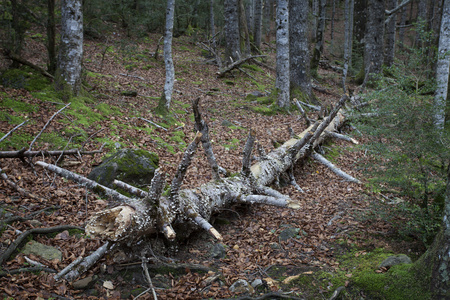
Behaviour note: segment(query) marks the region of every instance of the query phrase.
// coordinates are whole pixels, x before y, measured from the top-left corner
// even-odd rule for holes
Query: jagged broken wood
[[[125,197],[122,205],[96,213],[87,223],[86,232],[112,242],[132,242],[138,240],[143,236],[152,233],[163,232],[168,239],[175,238],[175,232],[198,226],[207,230],[220,241],[221,236],[208,221],[213,214],[236,203],[259,203],[292,208],[296,209],[301,208],[297,202],[267,186],[273,182],[282,174],[291,170],[294,163],[309,156],[317,145],[321,144],[327,136],[324,131],[332,132],[343,125],[344,117],[339,111],[348,98],[345,94],[326,118],[321,122],[316,122],[296,137],[289,140],[280,147],[269,153],[248,169],[248,161],[244,160],[243,172],[233,177],[215,179],[201,186],[183,190],[179,189],[183,180],[185,172],[196,147],[204,134],[198,133],[194,141],[188,148],[174,180],[168,193],[161,194],[164,181],[156,174],[150,187],[151,192],[142,199],[132,199]],[[252,137],[245,151],[247,157],[251,151]],[[69,179],[81,180],[80,178],[66,173]],[[88,187],[96,187],[90,183]],[[39,165],[46,166],[41,161]],[[202,118],[199,114],[195,118]]]

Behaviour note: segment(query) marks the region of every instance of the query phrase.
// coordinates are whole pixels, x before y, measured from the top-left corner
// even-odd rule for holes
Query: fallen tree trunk
[[[156,172],[151,184],[149,193],[145,194],[138,191],[135,193],[145,197],[140,200],[128,198],[123,200],[124,204],[95,214],[86,224],[86,233],[98,236],[105,240],[116,242],[125,242],[129,243],[140,239],[144,235],[159,231],[164,233],[166,237],[171,240],[175,238],[175,232],[182,237],[187,237],[197,226],[205,229],[220,240],[220,235],[208,222],[213,214],[236,203],[260,203],[297,209],[301,207],[292,199],[268,187],[274,181],[285,172],[289,172],[296,161],[307,158],[316,146],[322,143],[324,138],[328,136],[325,132],[333,132],[343,124],[343,115],[338,112],[349,97],[344,95],[327,118],[310,126],[298,136],[289,140],[280,147],[268,154],[263,156],[257,163],[250,167],[248,158],[254,142],[254,137],[251,131],[244,150],[243,167],[241,173],[234,177],[220,178],[217,172],[213,181],[196,188],[179,190],[185,173],[196,148],[200,141],[207,142],[201,138],[207,136],[206,127],[199,130],[194,140],[187,149],[170,188],[163,196],[162,189],[165,184],[164,179]],[[80,176],[66,175],[73,180],[80,180]],[[197,110],[196,118],[199,123],[200,116]],[[197,105],[194,101],[194,111]],[[42,162],[37,165],[45,166]]]

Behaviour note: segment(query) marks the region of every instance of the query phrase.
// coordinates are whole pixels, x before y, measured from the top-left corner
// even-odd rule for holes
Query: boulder
[[[25,255],[33,254],[35,255],[43,258],[50,261],[57,259],[61,262],[62,256],[62,252],[59,250],[53,247],[42,244],[35,241],[29,241],[24,247],[22,251]]]
[[[115,153],[103,160],[103,162],[98,166],[94,168],[88,176],[88,178],[108,187],[113,188],[113,183],[114,179],[122,181],[139,188],[143,189],[149,185],[159,164],[159,157],[154,153],[139,149],[120,149]]]
[[[394,265],[403,264],[411,264],[412,262],[412,261],[408,256],[404,254],[400,254],[400,255],[391,256],[385,259],[379,266],[379,268],[383,268],[390,267]]]
[[[239,279],[230,286],[229,289],[231,292],[240,294],[241,293],[247,293],[251,294],[254,293],[254,289],[247,281],[243,279]]]

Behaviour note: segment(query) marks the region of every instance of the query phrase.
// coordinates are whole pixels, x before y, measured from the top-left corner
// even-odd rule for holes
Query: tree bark
[[[254,37],[254,44],[256,48],[257,51],[260,51],[261,45],[262,24],[262,1],[264,0],[255,0],[255,4],[254,25],[254,31],[253,29]]]
[[[81,0],[62,0],[61,5],[61,22],[62,26],[61,31],[61,36],[60,49],[58,57],[57,69],[55,77],[56,83],[56,89],[60,91],[65,91],[70,94],[65,96],[78,95],[81,88],[81,78],[83,47],[83,25],[82,2]]]
[[[47,34],[47,47],[49,63],[48,64],[48,71],[50,74],[54,74],[56,70],[57,59],[56,52],[56,40],[55,25],[56,27],[55,18],[55,0],[47,0],[48,8]]]
[[[308,32],[308,21],[309,9],[308,0],[289,0],[289,49],[289,65],[290,88],[292,97],[297,97],[301,99],[312,99],[311,87],[310,58]]]
[[[320,0],[319,11],[319,16],[317,26],[316,36],[315,40],[316,42],[315,46],[313,50],[313,55],[311,63],[311,69],[313,70],[313,74],[316,73],[319,65],[320,58],[322,54],[323,50],[324,36],[326,16],[326,0]]]
[[[345,22],[344,45],[344,64],[342,84],[344,93],[346,92],[346,81],[348,70],[351,65],[352,46],[353,36],[353,6],[354,0],[345,0],[344,10]]]
[[[384,26],[384,18],[385,12],[384,7],[384,0],[369,0],[368,14],[365,38],[364,60],[365,74],[373,73],[378,74],[381,72],[381,68],[383,60],[383,48]]]
[[[437,86],[434,99],[434,107],[435,111],[434,116],[434,122],[437,132],[443,132],[445,123],[445,113],[448,91],[449,72],[450,62],[450,53],[449,55],[450,47],[450,0],[444,0],[443,12],[442,16],[438,54],[438,59],[436,71],[436,78]]]
[[[161,98],[160,98],[157,110],[163,112],[167,112],[170,108],[171,101],[174,84],[175,76],[174,63],[173,65],[172,52],[173,28],[174,20],[175,0],[167,0],[166,17],[165,31],[164,42],[164,56],[166,77],[165,81],[164,90]]]
[[[225,24],[224,28],[225,42],[225,66],[239,60],[241,56],[240,43],[239,15],[239,7],[238,9],[239,0],[224,0],[224,12]]]
[[[277,47],[276,78],[276,83],[277,103],[279,107],[287,109],[290,104],[290,90],[289,85],[290,81],[289,72],[289,17],[288,0],[278,0],[277,11],[277,24],[276,43]]]
[[[396,22],[397,18],[395,13],[393,16],[389,17],[388,23],[386,25],[386,37],[384,57],[384,64],[388,67],[389,67],[393,64],[395,55],[396,28]],[[388,8],[391,9],[395,9],[397,6],[397,0],[388,0]]]
[[[265,156],[248,170],[248,163],[244,162],[243,172],[236,176],[215,180],[196,188],[177,191],[183,176],[182,172],[186,169],[196,145],[200,142],[201,134],[197,136],[186,152],[182,162],[168,194],[161,196],[162,188],[165,184],[157,175],[153,178],[148,195],[142,200],[125,200],[126,204],[97,213],[87,223],[86,230],[88,234],[96,235],[106,240],[116,242],[131,242],[139,240],[143,235],[154,233],[161,231],[170,239],[175,238],[175,231],[179,237],[187,238],[197,225],[212,232],[208,221],[212,214],[219,212],[221,208],[230,206],[235,203],[260,203],[293,208],[299,208],[298,203],[276,191],[266,187],[283,173],[290,170],[295,162],[310,155],[314,147],[323,142],[327,135],[323,131],[334,131],[342,125],[344,117],[338,112],[348,98],[344,95],[326,119],[311,126],[296,138],[291,139],[275,150]],[[62,171],[56,167],[39,162],[37,164],[64,174],[68,178],[87,183],[85,179],[66,171]],[[246,148],[250,148],[253,139],[250,135]],[[166,231],[173,226],[173,234],[169,235]],[[246,149],[247,155],[251,151]]]

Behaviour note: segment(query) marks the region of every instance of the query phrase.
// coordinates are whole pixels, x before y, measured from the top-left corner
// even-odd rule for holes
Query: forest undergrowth
[[[218,214],[214,225],[224,237],[225,257],[218,259],[212,258],[210,251],[218,243],[202,231],[191,236],[185,244],[165,247],[166,252],[156,254],[178,263],[199,264],[210,269],[205,273],[187,268],[177,273],[171,269],[150,271],[159,299],[216,299],[240,296],[228,289],[239,278],[250,282],[260,278],[264,283],[255,294],[276,291],[288,292],[290,296],[308,299],[328,299],[339,286],[345,286],[342,299],[378,298],[401,299],[405,285],[389,285],[401,275],[411,288],[414,279],[408,277],[407,266],[389,270],[377,268],[382,260],[393,253],[403,253],[416,260],[427,248],[420,237],[403,233],[396,224],[410,222],[411,215],[401,214],[397,203],[385,200],[399,199],[400,195],[375,189],[365,172],[369,158],[363,147],[335,139],[322,147],[324,155],[346,172],[363,181],[362,185],[346,182],[322,165],[311,160],[295,167],[294,175],[304,194],[289,185],[281,186],[280,191],[298,201],[302,209],[296,210],[258,205],[231,208]],[[104,148],[102,153],[61,158],[57,163],[81,175],[87,175],[106,154],[121,148],[138,148],[158,153],[161,168],[172,178],[184,151],[195,135],[191,101],[200,97],[200,110],[209,126],[213,149],[219,165],[233,173],[240,172],[242,151],[249,128],[255,129],[258,143],[268,152],[290,137],[288,127],[298,134],[306,128],[305,122],[294,108],[288,113],[275,112],[268,98],[249,95],[254,92],[268,95],[274,86],[274,70],[255,64],[242,65],[244,72],[234,71],[223,79],[216,78],[217,66],[206,63],[201,49],[188,36],[174,39],[174,56],[176,79],[170,118],[153,114],[164,85],[164,62],[151,57],[160,36],[152,35],[140,41],[128,39],[85,41],[83,95],[71,100],[70,106],[56,116],[34,144],[33,149],[47,150],[81,148],[90,151]],[[49,227],[67,224],[83,226],[89,217],[110,205],[108,201],[78,185],[16,159],[0,159],[0,165],[4,173],[21,187],[45,200],[41,201],[22,196],[4,181],[0,180],[0,212],[2,220],[16,215],[27,218],[2,225],[0,252],[4,251],[17,237],[19,233],[37,227]],[[81,278],[93,276],[93,284],[84,290],[78,290],[69,282],[53,280],[53,274],[42,272],[26,272],[10,275],[6,272],[28,265],[20,251],[4,264],[0,279],[0,294],[6,299],[131,298],[148,289],[140,268],[141,262],[127,257],[127,251],[110,252]],[[27,68],[3,72],[0,84],[0,138],[23,121],[28,122],[0,144],[0,150],[18,150],[29,146],[53,114],[65,105],[52,90],[50,82]],[[45,261],[33,254],[29,257],[59,271],[81,255],[86,255],[101,246],[101,241],[77,231],[65,231],[55,235],[35,235],[32,240],[61,249],[62,260]],[[331,69],[321,68],[316,83],[322,91],[313,91],[323,106],[330,107],[341,97],[340,75]],[[196,187],[212,179],[203,150],[197,150],[182,187]],[[26,59],[42,65],[44,49],[31,39],[27,43]],[[363,144],[371,139],[350,124],[343,130]],[[274,67],[274,55],[268,47],[264,64]],[[296,233],[284,241],[279,237],[290,227]],[[153,299],[149,291],[139,298]],[[317,112],[309,111],[310,118],[317,119]],[[410,288],[411,300],[418,290]],[[156,127],[143,119],[152,121],[161,127]],[[53,164],[56,159],[44,158]],[[136,269],[124,269],[135,264]]]

